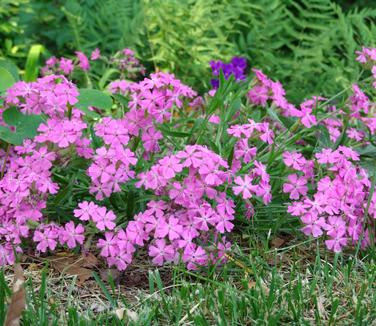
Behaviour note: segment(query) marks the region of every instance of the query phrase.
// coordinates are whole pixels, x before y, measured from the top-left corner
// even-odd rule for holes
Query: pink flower
[[[143,246],[145,241],[148,239],[148,235],[145,231],[144,227],[144,223],[141,221],[130,221],[127,226],[126,231],[127,238],[132,242],[130,243],[136,244],[140,246]]]
[[[93,220],[93,217],[96,216],[98,207],[98,205],[97,205],[93,202],[84,201],[84,202],[78,204],[78,206],[79,208],[74,210],[74,216],[78,218],[83,221]]]
[[[338,152],[333,150],[329,148],[327,149],[323,149],[320,153],[316,153],[315,155],[319,163],[324,164],[328,164],[326,163],[332,164],[337,162],[339,158]]]
[[[348,240],[347,239],[346,237],[337,237],[335,238],[326,240],[325,243],[328,249],[333,251],[337,253],[342,251],[342,248],[346,245]]]
[[[312,114],[312,109],[310,108],[303,107],[301,110],[301,121],[304,126],[308,128],[309,128],[312,126],[317,125],[317,122],[316,117]]]
[[[85,230],[83,226],[79,223],[76,227],[73,222],[73,220],[65,225],[65,229],[61,234],[61,241],[60,241],[62,244],[65,243],[67,244],[68,248],[72,249],[76,247],[77,243],[78,244],[82,245],[85,238],[83,234]]]
[[[239,195],[241,192],[242,194],[243,199],[248,199],[252,197],[252,193],[255,193],[256,187],[257,186],[252,185],[252,180],[248,175],[244,175],[244,180],[241,176],[236,177],[234,181],[238,186],[233,186],[233,191],[235,195]]]
[[[327,224],[325,227],[326,230],[328,235],[333,238],[338,238],[344,236],[346,233],[346,224],[343,219],[339,216],[330,216]]]
[[[209,119],[208,121],[211,123],[215,124],[219,124],[220,122],[220,117],[216,115],[212,115]]]
[[[168,236],[169,240],[172,241],[180,238],[180,237],[182,233],[183,229],[182,225],[179,224],[179,220],[178,219],[171,216],[172,217],[169,217],[167,223],[164,218],[160,218],[158,222],[158,226],[156,229],[155,233],[156,237],[163,238],[167,236]]]
[[[79,61],[79,65],[82,70],[87,71],[89,70],[90,66],[90,65],[89,61],[87,57],[83,52],[77,51],[75,53]]]
[[[305,163],[306,165],[306,160],[302,155],[301,153],[293,152],[284,152],[282,156],[283,158],[283,160],[286,165],[286,166],[291,167],[296,170],[301,170],[304,165]]]
[[[153,263],[159,266],[161,266],[166,262],[172,261],[174,259],[175,253],[174,247],[171,245],[166,245],[166,241],[163,239],[158,239],[155,241],[155,245],[150,245],[149,248],[149,255],[154,258],[152,259]]]
[[[222,234],[226,232],[231,232],[234,226],[234,224],[229,221],[231,221],[235,218],[234,217],[229,215],[224,212],[219,212],[219,214],[215,217],[216,221],[216,230]]]
[[[307,194],[308,188],[306,185],[307,181],[305,177],[299,177],[295,174],[293,174],[288,176],[289,183],[285,183],[283,186],[283,192],[288,193],[290,193],[290,199],[294,199],[295,200],[299,199],[301,195],[303,196]]]
[[[176,173],[181,172],[183,167],[177,158],[173,156],[168,157],[167,155],[166,157],[160,160],[159,163],[161,166],[161,170],[163,174],[164,178],[169,179],[174,178]]]
[[[72,72],[74,68],[73,61],[69,59],[63,58],[61,58],[59,63],[59,67],[62,72],[66,75],[68,75]]]
[[[187,268],[190,270],[196,270],[199,266],[203,266],[207,264],[208,259],[207,255],[205,251],[201,246],[197,246],[196,250],[193,247],[187,246],[184,251],[183,257],[183,261],[187,263]]]
[[[100,50],[101,49],[97,48],[96,49],[92,51],[91,55],[90,59],[91,57],[91,60],[95,61],[95,60],[99,59],[101,54],[100,55]]]
[[[99,230],[104,231],[105,229],[112,230],[114,229],[116,225],[114,222],[116,219],[116,217],[112,210],[108,211],[107,211],[106,207],[98,207],[96,211],[96,215],[92,217],[94,222],[95,222],[96,226]]]
[[[106,232],[105,235],[105,239],[99,239],[97,245],[97,247],[101,249],[101,251],[100,255],[103,257],[116,256],[119,250],[118,243],[117,245],[117,240],[112,232]]]
[[[42,231],[37,230],[34,232],[33,241],[37,242],[38,244],[36,248],[39,251],[44,253],[45,252],[49,249],[51,250],[55,250],[57,243],[58,233],[55,229],[51,228],[47,228]]]
[[[323,233],[323,229],[325,229],[327,225],[326,226],[325,220],[323,217],[319,217],[315,214],[311,213],[307,213],[301,218],[303,223],[307,225],[306,226],[302,228],[302,232],[306,235],[311,235],[316,238],[317,237],[321,236]]]

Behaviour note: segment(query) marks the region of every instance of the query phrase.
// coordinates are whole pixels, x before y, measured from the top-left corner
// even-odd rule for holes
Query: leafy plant
[[[264,71],[285,83],[289,97],[295,102],[302,97],[308,97],[314,94],[320,93],[324,95],[336,92],[343,87],[347,87],[351,81],[359,74],[359,67],[354,63],[355,51],[363,45],[373,46],[376,41],[376,26],[372,23],[376,16],[376,11],[371,9],[355,10],[344,13],[341,8],[329,0],[311,0],[287,1],[275,0],[271,1],[257,0],[252,2],[255,9],[246,15],[247,27],[243,28],[237,42],[240,52],[248,57],[253,66],[263,67]]]

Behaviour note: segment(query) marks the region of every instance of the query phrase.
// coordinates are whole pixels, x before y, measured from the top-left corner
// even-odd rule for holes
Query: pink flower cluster
[[[252,87],[247,96],[251,104],[258,106],[266,107],[268,101],[270,101],[273,106],[279,109],[282,115],[286,117],[295,117],[300,118],[303,125],[308,128],[317,124],[316,117],[312,112],[317,104],[317,101],[323,98],[315,97],[310,100],[305,101],[300,105],[300,109],[296,108],[293,104],[289,103],[285,97],[285,91],[281,83],[270,80],[261,70],[253,69],[256,76],[256,85]]]
[[[222,158],[205,147],[197,145],[191,145],[173,155],[166,156],[158,161],[150,170],[139,175],[140,180],[135,186],[151,190],[161,199],[149,202],[147,210],[135,216],[134,221],[129,222],[125,231],[126,238],[131,245],[124,258],[129,258],[136,246],[142,247],[148,244],[149,255],[153,258],[153,262],[160,265],[166,262],[178,262],[180,257],[189,269],[195,269],[199,266],[205,265],[210,261],[224,260],[224,250],[230,246],[223,236],[233,229],[234,209],[234,202],[227,197],[223,187],[231,178],[231,173],[228,169],[228,165]]]
[[[121,51],[117,52],[114,56],[109,59],[110,63],[118,69],[121,73],[122,78],[132,79],[136,77],[138,72],[145,76],[145,68],[141,65],[139,61],[135,56],[135,52],[130,49],[126,48]]]
[[[243,211],[248,219],[254,214],[258,203],[269,205],[272,200],[272,184],[269,169],[276,164],[285,168],[276,179],[286,180],[281,189],[289,199],[288,212],[302,221],[304,234],[324,238],[327,247],[336,252],[360,242],[363,247],[369,245],[372,237],[368,228],[370,218],[376,219],[376,194],[370,199],[371,183],[366,171],[359,163],[360,157],[354,148],[362,148],[376,132],[376,121],[373,104],[366,92],[357,85],[353,85],[351,95],[341,108],[325,105],[323,97],[313,97],[302,102],[298,108],[288,102],[282,84],[271,80],[259,70],[254,70],[256,78],[246,97],[251,106],[269,107],[260,118],[245,116],[243,110],[235,113],[229,123],[223,126],[223,122],[217,112],[210,116],[211,125],[204,131],[209,137],[212,130],[235,146],[227,152],[228,146],[204,146],[215,144],[203,138],[196,144],[179,139],[179,150],[164,143],[165,126],[180,128],[174,118],[188,111],[197,119],[203,119],[205,103],[194,91],[170,74],[158,72],[139,82],[125,80],[126,70],[130,74],[141,69],[133,51],[126,49],[114,56],[112,62],[120,71],[120,79],[108,85],[116,100],[126,96],[116,117],[106,116],[93,121],[85,119],[84,113],[76,108],[79,92],[77,86],[63,76],[49,75],[31,83],[17,82],[8,90],[4,99],[4,109],[15,107],[25,114],[42,115],[44,122],[38,127],[38,135],[32,140],[25,140],[22,146],[11,147],[8,151],[0,150],[0,265],[15,263],[15,254],[22,252],[21,242],[33,241],[37,252],[46,253],[62,246],[72,249],[84,245],[85,238],[93,238],[100,254],[110,266],[123,270],[131,263],[137,250],[144,247],[156,265],[183,262],[189,270],[224,261],[231,246],[227,235],[233,230],[236,212]],[[88,59],[82,52],[76,52],[76,60],[50,58],[44,70],[48,74],[58,71],[70,76],[75,67],[87,71],[93,61],[104,58],[97,48]],[[123,227],[123,215],[114,199],[127,187],[134,187],[138,195],[153,198],[136,210],[137,214]],[[66,176],[72,189],[67,216],[59,224],[49,204],[60,190],[63,194],[66,185],[61,184],[62,174],[78,170],[79,178]],[[293,151],[286,151],[283,143],[285,127],[267,113],[275,108],[280,116],[297,118],[299,131],[302,136]],[[298,150],[300,145],[310,141],[314,132],[319,133],[326,126],[330,139],[334,143],[341,139],[342,146],[333,143],[333,148],[325,148],[309,157]],[[357,60],[366,65],[375,63],[375,49],[362,49]],[[275,150],[265,165],[265,153],[271,146]],[[5,125],[0,109],[0,125]]]
[[[129,49],[123,49],[112,56],[108,58],[106,56],[102,55],[100,49],[97,48],[90,53],[90,60],[86,55],[86,54],[80,51],[76,51],[73,59],[63,57],[59,58],[53,56],[46,60],[45,65],[40,69],[43,76],[59,74],[69,77],[76,71],[88,72],[91,68],[91,63],[99,60],[111,65],[112,68],[116,68],[119,72],[121,78],[134,79],[140,72],[143,76],[145,73],[145,69],[136,57],[134,51]]]
[[[77,101],[78,92],[76,86],[62,76],[48,76],[31,83],[18,82],[8,89],[5,99],[6,106],[17,106],[24,114],[42,114],[47,118],[46,123],[42,123],[38,129],[39,135],[33,140],[25,140],[23,145],[10,150],[4,171],[4,175],[0,182],[0,253],[0,264],[14,262],[14,248],[18,253],[22,250],[20,246],[21,239],[29,237],[30,231],[34,231],[33,239],[37,244],[37,250],[43,252],[49,249],[55,249],[57,242],[70,248],[74,248],[77,244],[82,244],[84,239],[84,230],[82,225],[75,226],[73,221],[67,223],[64,227],[49,223],[43,213],[47,205],[47,200],[50,195],[54,195],[59,191],[59,186],[53,179],[52,171],[56,161],[61,155],[60,150],[74,144],[84,145],[86,139],[82,137],[82,132],[87,126],[82,120],[82,113],[72,107]],[[30,220],[37,225],[36,229],[29,224]],[[72,111],[72,117],[68,117],[69,107]]]
[[[150,78],[146,78],[142,81],[138,83],[130,83],[124,80],[112,82],[109,86],[110,91],[124,95],[129,95],[130,99],[129,104],[129,110],[124,116],[130,136],[137,137],[142,129],[141,138],[145,150],[145,154],[149,153],[158,152],[160,148],[158,141],[164,138],[162,134],[156,127],[156,125],[171,120],[174,109],[182,109],[184,102],[193,98],[197,95],[191,88],[183,84],[171,74],[159,72],[160,73],[151,74]]]
[[[373,87],[376,88],[376,48],[367,48],[363,47],[361,51],[355,51],[358,56],[356,59],[357,61],[370,67],[373,77]]]
[[[359,159],[358,153],[348,147],[340,146],[337,150],[325,149],[315,154],[315,160],[311,161],[306,160],[301,154],[284,152],[284,162],[288,167],[296,172],[288,177],[289,182],[284,184],[283,191],[290,194],[290,198],[294,201],[288,206],[288,212],[294,216],[298,216],[304,225],[302,231],[307,235],[326,238],[325,243],[328,249],[338,252],[342,250],[344,246],[355,245],[360,241],[363,247],[371,243],[367,228],[367,205],[371,183],[365,170],[356,163]],[[376,197],[373,195],[371,208],[368,213],[375,219]],[[313,165],[317,167],[319,177],[315,179],[316,173],[312,174]],[[312,163],[308,175],[304,168],[308,162]],[[308,194],[308,185],[311,181],[313,187],[312,194]]]
[[[51,118],[61,118],[65,116],[67,111],[67,106],[72,106],[78,102],[77,98],[79,94],[76,85],[69,81],[63,76],[51,75],[39,79],[35,82],[31,82],[29,83],[22,81],[15,83],[12,87],[7,90],[7,94],[5,100],[6,106],[15,106],[19,108],[22,113],[29,114],[45,114]]]
[[[112,193],[121,191],[120,184],[124,183],[131,179],[135,176],[134,172],[129,169],[137,163],[137,159],[134,154],[127,146],[130,138],[127,127],[127,122],[124,118],[117,120],[107,117],[95,126],[95,131],[96,135],[102,138],[105,145],[95,150],[95,154],[92,159],[92,162],[87,172],[91,179],[90,193],[96,194],[96,200],[101,200],[105,197],[109,197]]]
[[[85,237],[84,235],[85,229],[82,224],[75,225],[73,221],[69,221],[71,222],[66,223],[64,227],[52,223],[50,224],[41,224],[34,232],[33,239],[37,244],[36,249],[40,252],[44,253],[48,250],[55,250],[58,244],[62,245],[66,245],[68,248],[73,249],[78,245],[83,245]]]
[[[373,137],[376,133],[376,120],[372,108],[372,103],[368,97],[360,88],[356,83],[352,87],[352,93],[347,102],[347,108],[343,109],[338,109],[333,106],[328,108],[328,111],[331,115],[331,117],[325,119],[320,123],[326,127],[330,135],[331,142],[336,142],[339,138],[344,130],[344,126],[343,121],[347,120],[346,136],[355,143],[367,144],[366,134],[367,135],[369,131]]]

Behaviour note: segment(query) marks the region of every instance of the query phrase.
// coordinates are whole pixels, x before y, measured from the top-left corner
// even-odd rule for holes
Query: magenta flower
[[[323,149],[320,153],[316,153],[315,155],[317,159],[318,162],[322,164],[332,164],[337,162],[339,158],[338,152],[333,150],[329,148],[327,149]]]
[[[305,177],[299,177],[295,174],[293,174],[288,176],[289,183],[285,183],[283,186],[283,192],[288,193],[290,193],[290,199],[292,199],[296,200],[300,198],[300,196],[303,196],[307,194],[308,188],[306,185],[307,181]]]
[[[178,219],[171,216],[171,217],[168,218],[167,223],[164,218],[160,218],[158,221],[158,225],[155,231],[155,236],[159,238],[163,238],[167,236],[168,236],[169,240],[172,241],[180,238],[182,233],[183,229],[182,225],[179,224],[179,220]]]
[[[326,240],[325,243],[328,249],[333,251],[337,253],[342,251],[342,248],[346,245],[348,241],[346,237],[337,237],[335,238]]]
[[[59,63],[59,67],[62,72],[66,75],[68,75],[72,72],[74,68],[73,61],[69,59],[63,58],[61,58]]]
[[[93,217],[96,216],[98,208],[99,208],[98,205],[97,205],[93,202],[84,201],[84,202],[78,204],[78,206],[79,208],[74,210],[74,216],[78,218],[83,221],[86,221],[93,220]]]
[[[72,221],[65,225],[65,230],[63,230],[60,237],[61,239],[60,243],[66,243],[68,247],[68,248],[72,249],[76,247],[77,243],[78,244],[82,245],[85,238],[84,234],[83,236],[85,230],[83,226],[79,223],[76,227]]]
[[[34,232],[33,241],[37,242],[38,244],[36,248],[39,251],[44,253],[45,252],[49,249],[54,251],[57,245],[57,240],[59,235],[58,233],[55,229],[51,228],[47,228],[42,231],[37,230]]]
[[[108,211],[107,211],[106,207],[98,207],[96,211],[96,214],[92,217],[94,222],[95,222],[96,226],[99,230],[104,231],[105,229],[112,230],[114,229],[116,225],[114,222],[116,219],[116,217],[112,210]]]
[[[338,238],[343,237],[346,233],[346,224],[344,220],[339,216],[330,216],[327,224],[325,227],[326,230],[328,235],[333,238]]]
[[[160,160],[159,163],[161,166],[161,170],[163,174],[163,177],[167,179],[171,179],[175,177],[175,174],[181,172],[183,167],[180,163],[178,159],[172,156],[170,157],[166,157]]]
[[[252,194],[254,194],[256,190],[256,186],[252,185],[252,179],[247,175],[245,175],[243,180],[243,178],[239,176],[234,179],[235,184],[237,184],[237,186],[233,186],[233,191],[235,195],[239,195],[241,192],[242,194],[243,199],[248,199],[252,197]]]
[[[101,49],[97,48],[93,50],[91,54],[90,59],[94,61],[99,59],[101,54],[100,55],[100,50]]]
[[[163,239],[158,239],[155,241],[155,245],[150,245],[149,248],[149,255],[154,258],[152,259],[153,263],[159,266],[162,266],[165,262],[169,262],[173,260],[175,255],[175,251],[173,246],[171,245],[166,245],[166,241]]]
[[[302,155],[301,153],[293,152],[284,152],[282,156],[283,158],[283,160],[286,166],[291,167],[296,170],[300,171],[305,164],[306,164],[306,160]]]
[[[136,244],[140,246],[143,246],[145,241],[148,239],[148,235],[145,231],[144,227],[144,223],[141,221],[130,221],[127,226],[126,231],[126,232],[127,237],[131,243]]]
[[[113,233],[111,232],[106,232],[105,235],[105,239],[99,239],[97,245],[97,247],[101,249],[100,255],[103,257],[116,256],[116,255],[119,250],[116,239]]]
[[[88,71],[90,67],[90,65],[89,61],[87,57],[83,52],[77,51],[75,53],[79,62],[79,64],[80,68],[84,71]]]
[[[190,270],[196,270],[199,266],[203,266],[207,264],[208,259],[207,254],[204,249],[200,246],[197,246],[196,250],[193,247],[187,246],[184,251],[183,257],[183,261],[187,263],[187,268]]]
[[[327,226],[323,217],[319,217],[316,215],[312,213],[307,213],[301,217],[302,221],[302,222],[306,224],[307,225],[302,228],[302,232],[306,235],[311,235],[316,238],[322,235],[323,233],[323,228],[324,230]]]

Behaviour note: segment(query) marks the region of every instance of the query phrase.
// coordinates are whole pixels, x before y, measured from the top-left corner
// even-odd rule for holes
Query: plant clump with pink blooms
[[[282,203],[286,216],[293,216],[305,236],[322,239],[327,249],[335,252],[368,247],[375,241],[376,197],[375,193],[376,107],[373,98],[376,86],[376,49],[362,48],[356,60],[365,67],[358,82],[348,86],[340,102],[335,94],[315,94],[299,103],[290,103],[281,82],[272,80],[259,69],[253,69],[247,78],[242,71],[248,66],[244,58],[234,58],[242,67],[241,79],[233,76],[233,67],[223,76],[224,63],[218,64],[216,88],[200,95],[173,75],[165,72],[147,73],[132,50],[124,49],[108,59],[96,48],[89,56],[77,50],[74,58],[49,58],[41,71],[43,76],[31,82],[17,81],[6,90],[0,110],[0,265],[14,264],[17,255],[26,252],[43,256],[60,248],[95,252],[111,266],[124,271],[141,251],[146,252],[154,265],[183,264],[190,270],[225,263],[233,242],[244,224],[250,226],[260,210],[267,210],[269,206]],[[92,78],[91,67],[101,61],[111,66],[117,72],[107,79]]]

